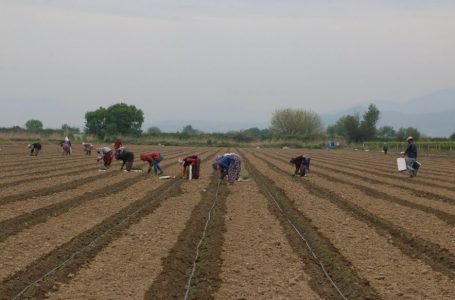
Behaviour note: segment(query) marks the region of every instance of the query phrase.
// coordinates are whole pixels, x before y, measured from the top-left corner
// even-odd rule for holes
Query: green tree
[[[35,131],[33,132],[39,131],[43,129],[43,124],[40,120],[32,119],[30,120],[28,120],[25,125],[26,129],[30,131]]]
[[[153,127],[149,127],[147,131],[147,134],[152,135],[157,135],[161,134],[161,132],[160,128],[159,128],[155,126],[151,126]]]
[[[101,107],[100,108],[94,111],[90,111],[85,114],[86,123],[85,126],[85,131],[86,133],[95,135],[101,138],[104,138],[106,134],[106,122],[107,111],[105,108]]]
[[[65,134],[74,133],[79,133],[80,131],[80,129],[76,127],[71,127],[71,126],[67,124],[63,124],[61,128],[64,132]]]
[[[119,103],[111,106],[106,109],[102,107],[94,111],[87,112],[85,116],[86,120],[85,130],[87,133],[94,134],[102,138],[119,135],[138,135],[142,132],[141,127],[144,120],[142,109],[138,109],[133,105],[128,105],[124,103]]]
[[[338,135],[344,137],[347,141],[348,143],[353,142],[359,142],[361,139],[359,127],[360,125],[360,118],[358,114],[353,114],[355,115],[347,115],[340,118],[335,125],[336,125],[336,131]]]
[[[240,142],[248,143],[253,141],[256,137],[252,131],[244,130],[246,131],[241,131],[231,132],[230,134],[235,141]]]
[[[326,132],[328,136],[328,137],[333,138],[336,136],[337,132],[337,126],[336,124],[332,124],[327,127]]]
[[[295,109],[285,108],[287,109],[280,109],[275,111],[272,116],[270,130],[278,134],[289,135],[299,135],[308,137],[313,138],[317,136],[321,133],[322,129],[322,122],[320,116],[314,112],[310,111]]]
[[[370,104],[368,108],[368,111],[363,114],[363,119],[360,123],[360,135],[362,140],[371,140],[375,138],[376,132],[376,124],[379,119],[380,113],[378,109],[374,104]]]
[[[378,129],[376,134],[377,138],[384,141],[391,140],[395,140],[397,132],[396,131],[392,126],[383,126]]]
[[[187,125],[183,127],[182,132],[182,133],[189,134],[197,134],[201,133],[201,131],[197,129],[195,129],[191,126],[193,125]]]
[[[396,139],[399,141],[404,141],[408,138],[406,137],[412,136],[415,141],[419,140],[421,135],[418,129],[413,127],[409,127],[407,128],[402,128],[398,129],[396,136]]]
[[[451,140],[455,140],[455,133],[452,133],[449,138]]]
[[[182,132],[185,133],[193,133],[194,131],[193,127],[191,126],[193,125],[187,125],[183,127]]]
[[[370,104],[367,111],[363,115],[361,121],[359,113],[352,115],[346,115],[339,118],[335,125],[335,130],[338,135],[344,137],[348,143],[353,142],[361,142],[366,140],[370,140],[375,138],[377,130],[376,128],[376,124],[379,119],[380,112],[374,104]]]

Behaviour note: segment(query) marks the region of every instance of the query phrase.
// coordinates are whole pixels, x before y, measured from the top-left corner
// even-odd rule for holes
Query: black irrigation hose
[[[148,201],[148,202],[124,218],[118,223],[114,226],[108,229],[96,237],[88,244],[72,254],[69,258],[53,268],[45,274],[27,286],[23,289],[15,296],[11,299],[13,300],[17,299],[22,296],[26,293],[37,284],[45,280],[49,276],[53,274],[66,265],[72,261],[73,261],[76,256],[84,252],[88,249],[96,244],[100,240],[125,223],[134,217],[152,203],[152,201]],[[173,189],[178,182],[178,179],[171,184],[165,190],[161,192],[159,196],[161,196],[165,194],[169,191]]]
[[[192,270],[187,282],[187,286],[184,298],[186,300],[188,299],[191,287],[191,282],[195,273],[195,272],[197,265],[197,260],[200,254],[200,248],[206,236],[207,230],[212,217],[212,213],[218,201],[219,191],[221,180],[219,180],[218,183],[217,189],[215,195],[213,204],[209,212],[207,220],[200,240],[196,248],[196,252],[194,257]]]
[[[309,242],[285,213],[275,197],[270,190],[266,185],[262,185],[262,189],[269,197],[273,201],[275,205],[282,215],[288,222],[299,236],[305,244],[312,256],[315,261],[320,267],[325,276],[333,287],[343,300],[347,300],[347,299],[330,276],[326,270],[322,262],[318,258]],[[248,163],[246,160],[246,164],[248,167]]]

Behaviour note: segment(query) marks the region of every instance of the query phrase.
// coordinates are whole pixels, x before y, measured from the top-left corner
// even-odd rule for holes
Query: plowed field
[[[118,160],[106,171],[100,171],[101,163],[96,163],[96,153],[86,157],[80,145],[76,145],[70,158],[61,156],[58,146],[46,145],[38,157],[29,156],[25,145],[17,143],[1,144],[0,164],[0,299],[319,299],[455,299],[455,159],[450,157],[421,157],[422,168],[414,179],[396,171],[395,156],[372,152],[344,151],[314,151],[267,149],[236,149],[134,146],[127,147],[136,154],[135,165],[146,171],[149,166],[138,160],[139,151],[160,150],[165,156],[160,166],[171,179],[162,179],[145,173],[121,172]],[[219,181],[219,174],[212,171],[211,166],[214,156],[233,150],[242,156],[242,177],[248,179],[231,185]],[[202,159],[200,180],[181,179],[177,158],[196,153]],[[312,158],[309,176],[293,178],[293,166],[288,163],[290,157],[306,153]]]

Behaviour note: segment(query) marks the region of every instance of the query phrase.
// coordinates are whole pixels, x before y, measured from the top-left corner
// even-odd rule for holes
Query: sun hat
[[[412,140],[413,140],[413,137],[411,136],[410,135],[407,139],[407,141]]]

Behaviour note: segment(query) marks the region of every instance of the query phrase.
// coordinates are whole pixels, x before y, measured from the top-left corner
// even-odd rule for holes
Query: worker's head
[[[410,135],[407,139],[408,144],[409,143],[412,143],[413,141],[413,137],[411,136]]]
[[[29,144],[28,143],[27,148],[31,148],[31,144]]]
[[[178,161],[179,164],[182,165],[183,165],[184,162],[182,158],[179,158]]]

